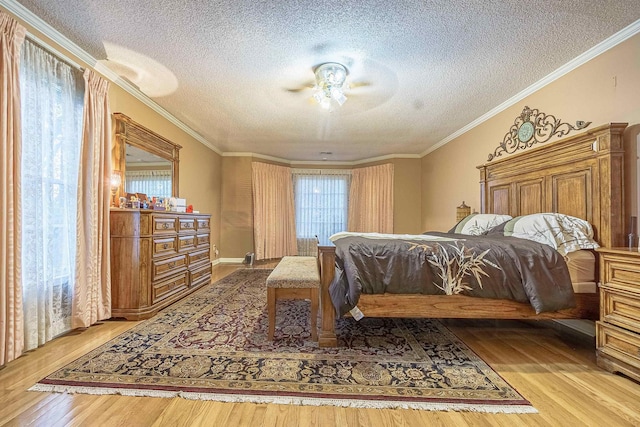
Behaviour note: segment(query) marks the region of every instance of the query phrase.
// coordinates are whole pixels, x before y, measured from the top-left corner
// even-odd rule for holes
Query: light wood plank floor
[[[640,426],[640,384],[621,376],[610,374],[596,367],[593,344],[547,328],[516,322],[485,321],[447,321],[448,327],[535,406],[539,414],[488,414],[468,412],[439,412],[408,410],[392,410],[229,403],[158,398],[30,392],[25,391],[41,378],[137,324],[137,322],[109,321],[80,332],[75,332],[59,338],[34,351],[29,352],[0,370],[0,425],[77,426],[372,426]],[[243,266],[218,265],[214,267],[214,281]]]

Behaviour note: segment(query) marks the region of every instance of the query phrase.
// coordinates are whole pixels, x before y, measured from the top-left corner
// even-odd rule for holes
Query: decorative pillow
[[[599,247],[598,243],[593,239],[593,229],[590,223],[581,219],[567,215],[556,213],[539,213],[514,218],[506,223],[504,229],[504,235],[517,237],[535,241],[551,246],[564,256],[571,252],[583,249],[594,249]]]
[[[509,215],[487,214],[479,214],[475,213],[468,216],[463,219],[452,229],[448,232],[469,235],[483,235],[493,228],[513,218]]]

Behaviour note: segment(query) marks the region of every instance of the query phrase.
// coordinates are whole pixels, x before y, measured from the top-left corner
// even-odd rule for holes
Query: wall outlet
[[[214,254],[216,258],[218,257],[219,253],[219,251],[216,245],[214,243],[213,248]]]

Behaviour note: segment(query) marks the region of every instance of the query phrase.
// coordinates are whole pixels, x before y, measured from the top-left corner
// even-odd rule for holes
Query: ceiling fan
[[[369,86],[370,82],[347,82],[347,78],[349,71],[346,66],[336,62],[325,62],[313,68],[315,80],[294,88],[288,88],[287,91],[293,93],[298,93],[313,89],[313,97],[323,108],[330,109],[334,102],[341,106],[346,102],[347,98],[346,94],[352,89],[363,86]]]

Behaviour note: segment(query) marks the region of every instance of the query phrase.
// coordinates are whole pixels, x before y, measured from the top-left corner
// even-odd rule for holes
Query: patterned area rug
[[[350,318],[340,319],[337,326],[339,348],[320,348],[310,338],[309,301],[278,301],[275,340],[267,341],[268,324],[265,281],[271,269],[242,269],[195,293],[45,378],[30,389],[36,391],[153,396],[240,402],[261,402],[364,407],[523,413],[537,412],[528,402],[464,344],[438,321],[418,319],[385,319],[365,318],[358,322]]]

